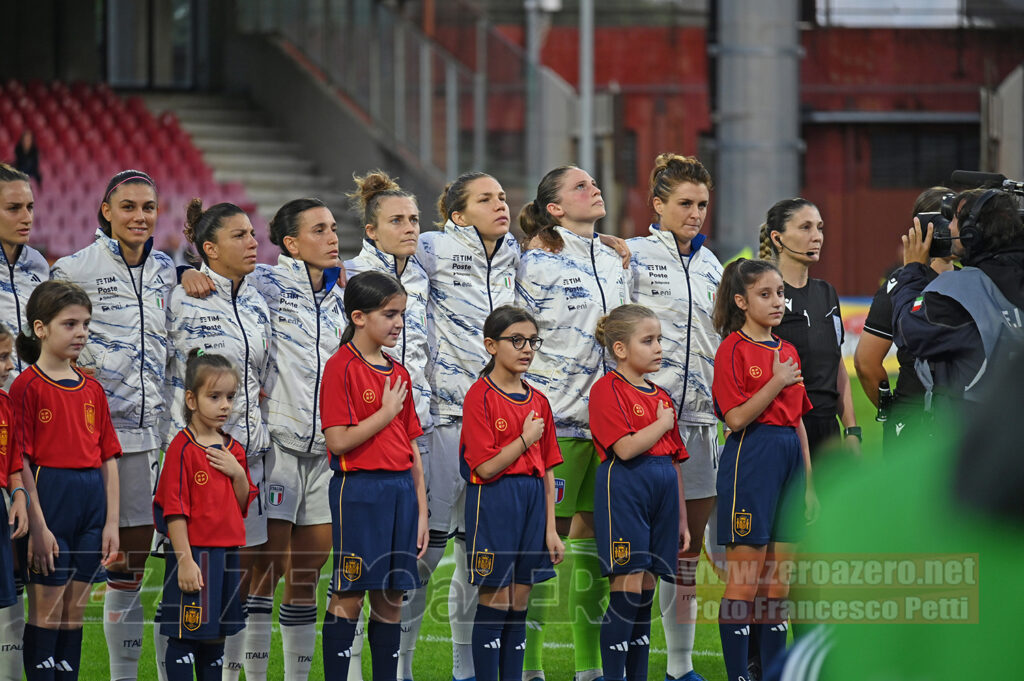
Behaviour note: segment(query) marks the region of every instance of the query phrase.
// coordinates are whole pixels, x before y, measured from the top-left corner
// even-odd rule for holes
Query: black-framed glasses
[[[526,344],[529,343],[531,349],[535,351],[539,350],[543,343],[543,339],[538,336],[527,338],[520,335],[514,335],[512,336],[508,336],[498,337],[497,340],[506,340],[512,343],[513,347],[517,350],[523,349]]]

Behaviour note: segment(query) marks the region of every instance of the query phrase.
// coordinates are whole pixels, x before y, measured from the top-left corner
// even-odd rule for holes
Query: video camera
[[[942,258],[951,256],[952,242],[956,237],[951,237],[950,224],[955,216],[957,194],[951,192],[943,195],[940,211],[920,213],[915,216],[919,221],[923,232],[927,233],[928,224],[932,225],[933,233],[929,256],[933,258]],[[951,177],[953,184],[986,189],[999,189],[1012,195],[1024,197],[1024,182],[1008,179],[1002,174],[955,170]],[[1024,210],[1019,210],[1020,219],[1024,222]]]

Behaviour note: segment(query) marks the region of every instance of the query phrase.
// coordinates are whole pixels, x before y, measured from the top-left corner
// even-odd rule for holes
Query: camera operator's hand
[[[915,262],[928,266],[930,259],[929,255],[932,239],[932,234],[933,228],[930,223],[927,227],[927,231],[922,238],[922,231],[919,219],[915,216],[914,221],[914,225],[908,232],[908,234],[902,237],[903,248],[904,266]]]

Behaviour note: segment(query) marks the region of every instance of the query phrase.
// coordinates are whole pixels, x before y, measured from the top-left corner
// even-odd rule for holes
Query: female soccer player
[[[659,598],[668,654],[667,671],[668,679],[702,680],[693,669],[692,657],[697,611],[695,576],[706,527],[715,503],[715,481],[718,462],[718,434],[711,394],[715,352],[721,340],[712,324],[714,297],[721,279],[722,265],[704,243],[706,238],[700,231],[706,219],[712,183],[710,174],[698,159],[667,153],[657,156],[650,178],[651,201],[658,221],[650,226],[650,235],[626,241],[632,253],[631,299],[649,308],[662,322],[662,364],[651,380],[669,392],[678,408],[679,432],[690,456],[680,464],[686,483],[686,513],[691,540],[689,551],[680,554],[678,571],[673,581],[662,581]]]
[[[166,303],[176,279],[174,263],[164,254],[153,249],[153,234],[158,214],[158,195],[152,179],[141,170],[124,170],[110,178],[98,211],[99,224],[92,245],[55,262],[51,277],[71,281],[82,287],[95,305],[88,341],[76,364],[92,373],[104,388],[123,454],[117,461],[120,490],[120,553],[107,572],[103,623],[113,679],[136,679],[143,635],[143,608],[139,594],[153,535],[152,493],[156,486],[161,445],[158,425],[165,409],[164,378],[167,355]]]
[[[15,343],[26,370],[12,383],[11,399],[15,407],[14,431],[17,435],[18,456],[25,456],[31,464],[31,476],[24,476],[31,500],[29,507],[29,621],[25,627],[23,655],[26,676],[30,681],[55,679],[55,670],[77,679],[81,654],[83,617],[92,583],[118,554],[119,482],[115,458],[121,453],[103,389],[96,380],[81,373],[73,365],[86,343],[92,305],[84,290],[68,281],[45,281],[34,290],[26,306],[28,324]]]
[[[239,590],[239,547],[245,543],[244,517],[257,492],[248,475],[245,452],[241,445],[221,429],[229,417],[240,382],[232,364],[224,357],[194,349],[189,352],[184,380],[185,390],[184,417],[188,426],[177,434],[168,446],[153,505],[156,524],[169,537],[173,550],[168,552],[160,621],[155,624],[169,637],[165,667],[169,681],[220,678],[225,637],[245,627]]]
[[[29,297],[36,286],[49,278],[49,266],[42,254],[28,244],[34,217],[34,199],[28,176],[8,165],[0,163],[0,248],[5,266],[0,274],[0,321],[16,334],[25,326],[25,307]],[[8,377],[7,387],[25,366],[19,357],[14,357],[15,368]]]
[[[321,394],[321,420],[334,474],[330,486],[334,551],[334,563],[331,596],[323,627],[323,658],[326,679],[346,679],[354,636],[365,593],[369,591],[371,615],[367,630],[375,681],[396,681],[403,591],[421,586],[416,562],[426,550],[428,537],[426,492],[421,461],[415,439],[422,434],[410,392],[408,371],[381,349],[395,346],[402,332],[406,295],[400,283],[388,274],[370,271],[355,275],[346,286],[344,301],[349,323],[341,339],[343,345],[326,364]]]
[[[541,343],[536,323],[524,309],[502,305],[488,316],[483,331],[490,362],[466,395],[460,451],[463,476],[468,480],[465,520],[470,581],[481,589],[473,630],[474,667],[478,681],[521,680],[526,643],[526,619],[529,594],[534,584],[554,578],[553,565],[561,562],[565,549],[555,527],[555,488],[552,467],[561,462],[551,410],[545,396],[521,379]]]
[[[727,573],[726,588],[720,607],[719,626],[728,680],[748,679],[748,643],[752,629],[760,629],[760,659],[766,669],[785,648],[788,628],[785,604],[789,586],[775,569],[765,567],[767,559],[776,565],[792,556],[792,543],[798,539],[801,505],[808,520],[815,518],[817,506],[811,479],[811,461],[802,416],[812,408],[804,387],[799,358],[793,346],[772,333],[782,321],[785,309],[785,286],[780,271],[770,262],[739,259],[726,267],[716,299],[714,324],[724,338],[716,354],[713,393],[717,412],[729,431],[718,472],[718,542],[726,546]]]
[[[686,460],[687,452],[679,434],[674,404],[668,393],[645,378],[645,374],[658,371],[662,363],[661,324],[650,309],[632,304],[618,307],[599,320],[594,335],[614,359],[617,367],[597,381],[590,392],[589,413],[594,441],[602,460],[596,476],[594,520],[602,571],[610,580],[610,597],[601,628],[601,653],[604,680],[647,679],[651,615],[656,577],[675,574],[678,552],[687,550],[690,538],[687,528],[683,475],[676,463]]]
[[[563,463],[555,473],[556,487],[565,492],[556,508],[560,534],[569,536],[568,550],[573,559],[569,599],[573,631],[577,681],[591,681],[600,675],[599,635],[605,582],[600,579],[600,564],[594,539],[593,518],[593,489],[598,459],[591,437],[586,403],[592,385],[612,367],[592,332],[600,316],[628,301],[627,277],[620,257],[595,234],[594,225],[606,212],[598,183],[584,170],[570,165],[551,170],[539,183],[536,198],[521,209],[518,220],[526,235],[544,246],[524,252],[517,275],[516,302],[534,315],[547,344],[537,354],[527,378],[550,396]]]
[[[34,288],[49,277],[49,267],[45,258],[28,244],[34,217],[34,199],[29,177],[9,165],[0,163],[0,249],[5,267],[0,272],[0,321],[16,336],[25,324],[25,305]],[[11,569],[14,578],[17,602],[14,607],[0,610],[0,640],[21,640],[24,629],[23,576],[24,566],[12,561],[0,569]],[[20,650],[10,649],[5,651],[0,650],[0,675],[3,669],[9,670],[9,678],[20,678],[22,662]],[[20,358],[12,356],[14,367],[1,387],[7,388],[24,366]]]
[[[482,329],[487,316],[497,307],[514,303],[514,282],[520,255],[519,243],[509,232],[510,217],[505,193],[498,180],[480,171],[462,174],[446,186],[437,203],[442,230],[422,233],[415,258],[429,277],[430,287],[427,308],[427,326],[430,357],[426,373],[431,385],[434,429],[425,463],[430,501],[430,547],[424,564],[437,566],[450,533],[454,531],[456,565],[449,592],[449,614],[453,647],[453,679],[460,681],[474,677],[472,654],[473,613],[476,606],[476,589],[469,584],[466,562],[464,523],[465,481],[459,473],[459,445],[464,397],[489,359],[485,350]]]
[[[395,347],[387,351],[409,371],[414,402],[424,434],[417,439],[426,475],[429,469],[429,444],[433,429],[433,418],[430,412],[431,387],[425,372],[428,360],[427,315],[426,310],[430,284],[426,273],[415,257],[420,235],[420,216],[415,196],[404,190],[383,171],[375,170],[355,179],[356,188],[349,195],[362,220],[365,236],[360,254],[343,264],[348,277],[363,271],[378,271],[388,273],[400,281],[408,296],[402,337]],[[403,679],[413,679],[412,666],[414,651],[426,605],[426,583],[443,555],[447,534],[429,547],[419,567],[424,585],[408,594],[402,615],[402,637],[399,660],[399,676]],[[361,651],[362,631],[357,631],[349,680],[362,671],[357,665]]]
[[[190,298],[180,285],[172,291],[168,314],[168,326],[173,352],[167,369],[171,393],[170,429],[165,436],[166,441],[183,428],[184,378],[188,353],[193,349],[224,355],[237,364],[241,379],[239,391],[224,430],[244,447],[251,479],[259,492],[246,517],[246,544],[241,553],[242,595],[248,597],[250,575],[257,554],[267,540],[266,488],[264,478],[264,458],[270,446],[269,433],[261,412],[262,395],[272,393],[275,387],[269,383],[270,347],[273,340],[268,307],[263,297],[248,279],[255,267],[257,243],[252,226],[244,211],[230,203],[219,203],[204,211],[200,199],[193,199],[187,209],[185,234],[202,259],[201,272],[213,280],[217,292],[204,299]],[[244,632],[228,636],[225,646],[224,670],[227,678],[236,678],[242,667]]]

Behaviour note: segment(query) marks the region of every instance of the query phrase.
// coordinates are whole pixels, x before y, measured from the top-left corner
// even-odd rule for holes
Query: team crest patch
[[[96,414],[95,405],[88,401],[84,406],[84,413],[86,429],[91,433],[95,431],[95,420]]]
[[[342,574],[348,581],[353,582],[358,580],[361,576],[362,559],[358,556],[344,556],[342,562]]]
[[[736,535],[743,537],[748,535],[750,533],[752,525],[752,514],[744,511],[739,513],[734,513],[733,525],[733,529]]]
[[[634,413],[638,416],[644,416],[645,412],[644,408],[639,404],[634,404],[633,409]]]
[[[43,409],[39,411],[38,416],[40,422],[44,423],[49,423],[53,417],[53,413],[48,409]]]
[[[183,607],[182,616],[182,624],[187,631],[195,631],[200,628],[202,621],[202,606],[189,605]]]
[[[200,470],[195,473],[194,478],[195,483],[201,486],[206,484],[209,480],[209,476],[207,472],[203,470]]]
[[[271,484],[268,488],[268,496],[270,505],[278,506],[283,502],[284,494],[284,486],[277,484]]]
[[[370,389],[366,389],[362,394],[362,398],[365,402],[369,404],[374,402],[376,398],[375,392]]]
[[[486,577],[492,573],[494,565],[494,553],[486,551],[480,551],[474,553],[474,559],[473,563],[474,571],[481,576]]]
[[[614,562],[618,565],[625,565],[629,563],[630,559],[630,541],[613,541],[611,549],[611,556]]]
[[[555,502],[556,504],[560,503],[563,499],[565,494],[565,479],[555,478],[554,482],[555,484]]]
[[[4,423],[0,425],[0,455],[6,456],[8,449],[8,425]]]
[[[494,424],[495,429],[499,431],[504,432],[508,427],[508,423],[506,419],[502,418],[498,418]]]
[[[756,379],[761,377],[763,373],[762,369],[758,366],[751,366],[749,369],[749,373],[752,377]]]

